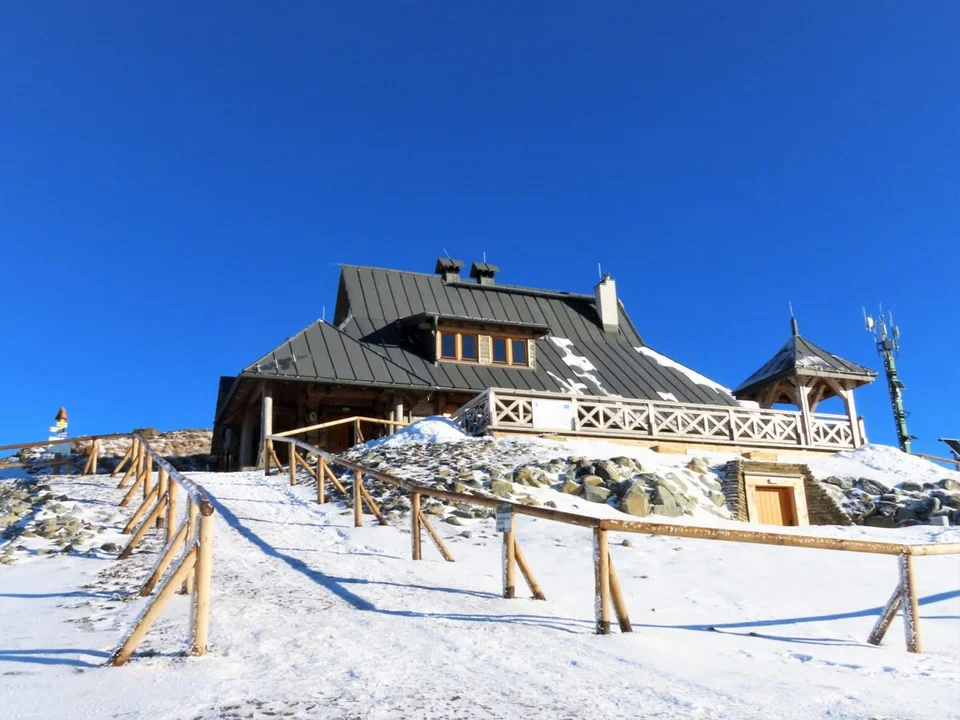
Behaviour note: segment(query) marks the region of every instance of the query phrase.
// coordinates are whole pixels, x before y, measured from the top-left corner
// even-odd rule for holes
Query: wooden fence
[[[826,449],[835,451],[856,448],[851,420],[844,415],[815,413],[810,416],[810,438],[805,435],[802,413],[794,411],[717,406],[608,397],[568,395],[557,393],[495,388],[488,388],[456,411],[451,417],[469,434],[478,434],[488,431],[517,432],[570,432],[586,436],[654,441],[684,442],[753,447]],[[558,413],[558,403],[566,413]]]
[[[363,526],[362,507],[365,503],[382,526],[388,524],[375,501],[363,485],[363,477],[367,476],[401,488],[410,493],[411,503],[412,559],[421,560],[421,528],[426,530],[446,561],[455,560],[420,508],[421,497],[426,496],[498,509],[498,514],[509,515],[508,530],[503,533],[502,573],[504,598],[515,597],[515,568],[519,567],[534,597],[543,600],[545,596],[514,536],[512,520],[514,515],[523,515],[592,529],[595,589],[595,625],[597,634],[609,634],[614,613],[622,633],[632,631],[626,605],[609,551],[607,533],[611,531],[711,540],[889,555],[898,556],[899,578],[893,593],[868,638],[870,644],[880,644],[897,610],[903,609],[906,647],[909,652],[921,652],[918,600],[914,578],[913,557],[960,553],[960,543],[919,545],[710,527],[635,520],[599,519],[549,508],[525,505],[488,496],[454,492],[403,479],[326,452],[294,438],[273,435],[266,438],[267,442],[285,442],[291,444],[289,469],[290,484],[297,484],[298,465],[317,481],[317,503],[324,503],[326,498],[325,478],[346,498],[347,490],[331,469],[331,464],[352,471],[352,491],[355,527]],[[309,454],[316,457],[316,468],[309,463]]]
[[[110,664],[118,666],[126,663],[170,599],[178,592],[192,595],[191,632],[191,654],[201,655],[207,652],[208,647],[213,538],[214,507],[201,487],[183,475],[154,450],[141,435],[135,433],[77,437],[62,442],[91,442],[81,475],[96,474],[100,440],[111,438],[131,438],[131,445],[109,477],[114,477],[126,467],[117,488],[129,487],[119,505],[126,508],[135,498],[139,501],[122,532],[131,536],[117,560],[127,559],[150,530],[156,528],[164,533],[165,541],[157,563],[139,591],[140,596],[149,596],[150,600],[110,659]],[[66,466],[68,474],[75,465],[73,458],[43,460],[19,465]],[[59,442],[48,440],[0,447],[0,451],[20,448],[48,446]],[[183,520],[177,525],[179,489],[183,491],[187,503]],[[153,483],[155,467],[157,483]]]

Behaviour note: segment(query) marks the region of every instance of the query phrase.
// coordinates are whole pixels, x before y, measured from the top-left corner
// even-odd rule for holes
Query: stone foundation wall
[[[744,522],[748,521],[745,486],[743,472],[743,463],[740,459],[728,462],[724,469],[724,476],[722,482],[722,491],[726,498],[726,504],[733,518]]]

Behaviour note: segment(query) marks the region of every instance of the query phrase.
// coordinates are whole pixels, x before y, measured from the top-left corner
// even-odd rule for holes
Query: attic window
[[[492,363],[497,364],[520,366],[528,366],[527,340],[501,336],[494,336],[492,339]]]
[[[439,333],[439,355],[441,359],[446,360],[473,362],[479,362],[478,341],[478,335],[472,333],[444,330]]]

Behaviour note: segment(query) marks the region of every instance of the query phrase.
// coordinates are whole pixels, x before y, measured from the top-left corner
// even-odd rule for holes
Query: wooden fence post
[[[91,474],[96,475],[98,466],[99,444],[99,440],[94,440],[91,449]]]
[[[422,560],[421,524],[420,523],[420,494],[415,492],[411,494],[411,525],[412,547],[412,560]]]
[[[353,486],[353,501],[354,519],[355,527],[362,527],[363,523],[362,518],[362,500],[360,488],[362,477],[361,471],[355,469],[354,473]]]
[[[188,530],[184,541],[185,547],[189,547],[193,542],[195,538],[197,530],[197,521],[199,513],[199,509],[192,498],[188,501],[187,524]],[[195,572],[188,573],[183,582],[182,592],[189,595],[193,595],[194,586]]]
[[[144,453],[145,457],[143,492],[145,498],[148,495],[152,488],[153,457],[145,451]]]
[[[297,462],[296,455],[292,443],[290,446],[289,461],[289,477],[291,486],[295,486],[297,483]]]
[[[607,536],[607,531],[595,526],[594,533],[595,596],[596,634],[610,634],[610,589],[609,554]]]
[[[166,530],[166,537],[167,543],[171,542],[175,532],[176,524],[177,502],[177,482],[170,482],[168,477],[168,494],[167,507]]]
[[[263,452],[264,472],[265,476],[269,476],[271,472],[271,463],[272,461],[270,449],[271,440],[265,440],[264,443]]]
[[[318,504],[325,504],[325,484],[326,480],[325,473],[325,459],[321,456],[317,456],[317,500]]]
[[[160,497],[166,496],[166,499],[169,500],[168,492],[168,488],[170,484],[169,478],[166,470],[161,466],[158,473],[158,492]],[[162,529],[165,525],[165,517],[162,515],[156,519],[156,527]]]
[[[515,580],[516,548],[513,528],[511,522],[511,529],[503,532],[503,549],[502,553],[503,563],[503,598],[515,598]]]
[[[193,617],[193,654],[200,655],[206,654],[208,647],[210,593],[211,581],[213,541],[213,515],[201,515],[199,519],[199,544],[195,572],[194,612]]]
[[[905,639],[908,652],[915,653],[921,652],[921,639],[919,627],[919,609],[917,593],[913,573],[913,556],[905,553],[899,556],[899,561],[903,594],[902,603],[904,622]]]

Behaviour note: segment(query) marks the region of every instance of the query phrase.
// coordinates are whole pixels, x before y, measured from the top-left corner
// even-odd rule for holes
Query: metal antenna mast
[[[894,323],[892,312],[888,312],[888,319],[885,319],[881,305],[878,322],[863,309],[865,327],[874,337],[878,353],[884,359],[884,366],[893,413],[895,421],[900,449],[907,454],[911,452],[910,441],[917,438],[908,433],[906,420],[908,414],[904,409],[902,397],[904,386],[899,379],[894,358],[899,355],[899,342],[900,332],[898,326]]]

